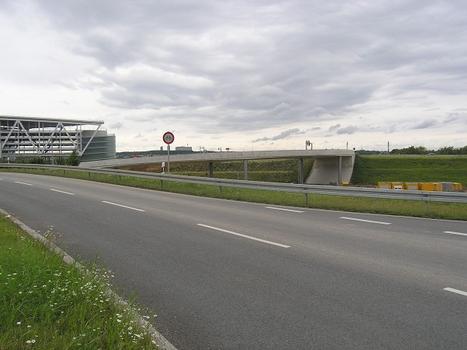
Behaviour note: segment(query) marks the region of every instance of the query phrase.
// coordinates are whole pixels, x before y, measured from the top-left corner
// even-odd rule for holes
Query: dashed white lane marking
[[[305,212],[300,210],[286,209],[288,208],[272,207],[269,206],[265,207],[265,208],[273,210],[283,211],[297,213],[301,213]]]
[[[32,186],[32,184],[24,182],[18,181],[14,181],[15,183],[24,185],[28,186]]]
[[[466,236],[467,236],[467,233],[464,233],[452,231],[444,231],[444,233],[453,235]]]
[[[445,291],[446,291],[454,293],[465,296],[467,296],[467,292],[460,290],[448,287],[442,289]]]
[[[340,217],[340,219],[347,220],[362,222],[378,224],[385,225],[392,225],[390,224],[392,223],[379,221],[369,220],[362,219],[350,217]]]
[[[132,210],[141,212],[145,212],[145,210],[128,206],[112,202],[107,201],[103,201],[101,202],[107,204],[124,208]]]
[[[227,230],[203,224],[197,224],[197,225],[202,227],[211,229],[237,236],[245,238],[263,243],[272,245],[284,248],[291,248],[289,247],[291,246],[262,239],[247,235]]]
[[[74,196],[76,194],[69,192],[53,188],[50,188],[50,190],[56,192],[68,195]]]

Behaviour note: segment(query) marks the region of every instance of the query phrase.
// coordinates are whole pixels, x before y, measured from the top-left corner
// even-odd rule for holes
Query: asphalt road
[[[196,197],[137,189],[69,179],[33,175],[0,173],[0,207],[10,212],[32,227],[43,232],[51,226],[60,234],[58,244],[75,257],[86,260],[97,260],[115,272],[115,283],[122,296],[135,295],[140,302],[158,314],[156,328],[179,349],[467,349],[467,222],[461,222],[290,208]]]

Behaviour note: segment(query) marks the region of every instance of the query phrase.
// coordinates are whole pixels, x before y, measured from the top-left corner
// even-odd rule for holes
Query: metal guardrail
[[[0,163],[0,168],[46,169],[53,169],[70,170],[80,172],[128,176],[133,177],[155,179],[196,184],[202,184],[225,187],[230,187],[291,192],[296,192],[305,194],[312,193],[331,195],[380,198],[395,199],[432,201],[458,203],[467,203],[467,193],[461,192],[431,192],[412,190],[401,190],[381,189],[358,187],[300,184],[267,182],[227,179],[174,175],[143,172],[115,169],[101,169],[54,165],[12,164]]]

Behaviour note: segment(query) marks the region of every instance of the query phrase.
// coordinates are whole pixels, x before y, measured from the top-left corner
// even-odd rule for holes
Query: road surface
[[[42,233],[52,226],[59,235],[58,244],[77,259],[97,260],[115,272],[117,291],[124,296],[136,295],[138,301],[158,314],[156,328],[179,349],[467,349],[467,222],[461,222],[282,207],[181,195],[70,179],[24,174],[0,173],[0,206]]]

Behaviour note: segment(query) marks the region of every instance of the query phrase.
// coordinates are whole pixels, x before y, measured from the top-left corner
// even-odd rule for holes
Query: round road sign
[[[174,141],[174,135],[173,133],[168,131],[169,132],[165,132],[163,136],[163,140],[167,145],[168,143],[168,145],[173,143]]]

